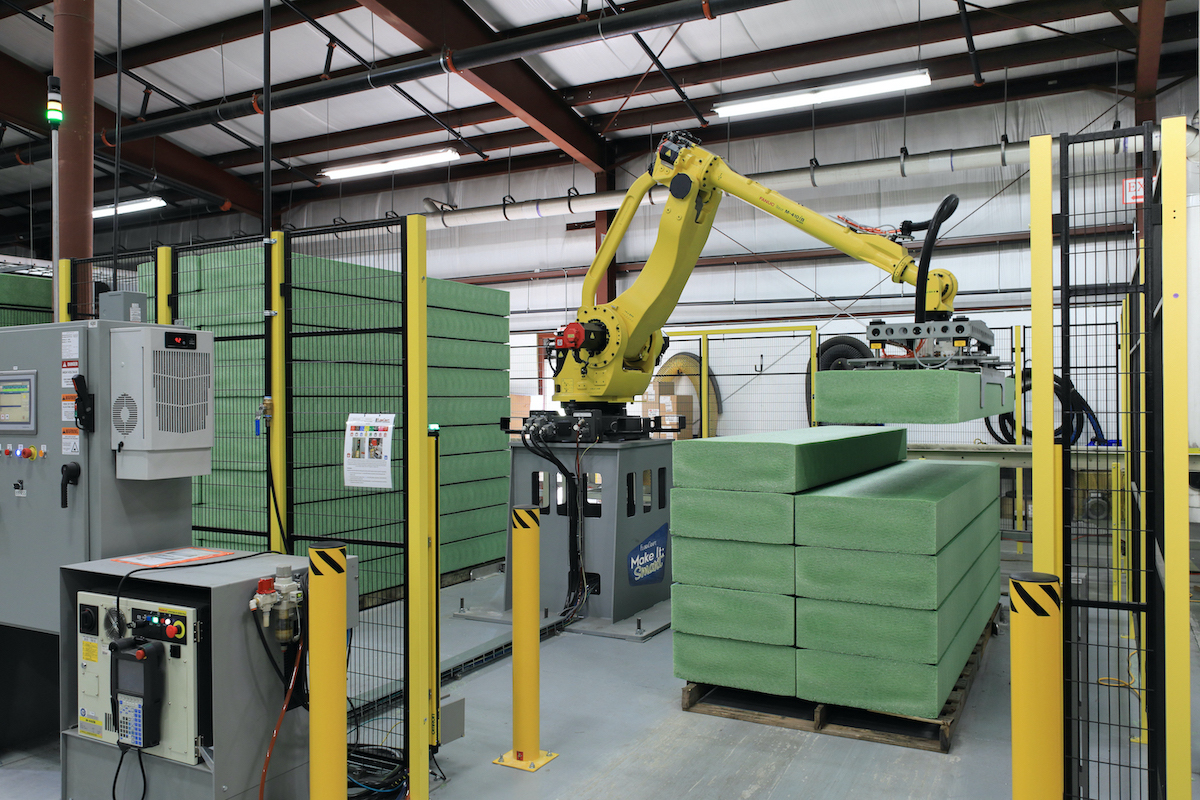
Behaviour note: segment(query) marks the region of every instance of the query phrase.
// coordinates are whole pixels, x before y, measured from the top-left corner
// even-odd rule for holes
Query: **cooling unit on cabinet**
[[[111,443],[115,452],[118,479],[153,480],[210,474],[214,427],[213,335],[209,332],[150,327],[114,329],[111,334]]]

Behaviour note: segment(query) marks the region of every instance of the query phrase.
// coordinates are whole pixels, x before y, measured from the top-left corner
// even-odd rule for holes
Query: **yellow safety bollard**
[[[529,772],[535,771],[558,756],[540,749],[540,621],[541,613],[540,590],[540,514],[537,506],[516,506],[512,512],[512,586],[513,596],[512,619],[513,643],[513,749],[492,762]]]
[[[347,610],[346,545],[338,541],[309,547],[308,614],[309,706],[309,754],[310,798],[343,798],[347,791],[347,751],[345,742],[347,697],[346,632]]]
[[[1010,578],[1010,624],[1012,783],[1014,800],[1061,800],[1064,789],[1063,694],[1063,662],[1060,581],[1055,575],[1031,572],[1014,574]]]

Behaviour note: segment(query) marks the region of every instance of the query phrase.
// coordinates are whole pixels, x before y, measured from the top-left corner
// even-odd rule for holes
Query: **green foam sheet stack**
[[[904,429],[828,428],[679,441],[672,450],[675,485],[671,495],[673,576],[672,599],[675,675],[687,680],[787,696],[796,694],[795,636],[796,625],[794,525],[796,493],[903,460],[906,452]]]
[[[674,659],[677,678],[910,716],[937,718],[999,597],[999,478],[995,465],[930,461],[906,461],[903,429],[824,427],[789,433],[684,441],[675,445],[672,514]]]
[[[1002,378],[1003,383],[990,383],[981,387],[981,374],[949,369],[822,370],[816,374],[814,386],[814,419],[831,424],[903,423],[951,424],[1013,412],[1015,399],[1015,383],[1012,377]]]
[[[343,487],[341,457],[346,414],[353,412],[398,412],[404,334],[372,330],[403,327],[401,283],[393,272],[296,253],[292,256],[292,498],[296,534],[334,536],[393,544],[404,539],[397,495]],[[445,573],[502,558],[506,544],[509,459],[508,438],[496,423],[508,413],[508,293],[487,288],[432,279],[428,281],[429,422],[440,424],[441,569]],[[262,340],[250,337],[262,335],[262,252],[257,247],[179,257],[180,322],[216,334],[217,442],[213,474],[194,481],[194,525],[222,529],[246,529],[248,512],[262,526],[266,462],[265,437],[253,436],[254,415],[263,392]],[[395,584],[403,565],[394,548],[365,545],[352,546],[363,560],[363,594]],[[393,439],[393,485],[400,486],[402,457],[400,440]],[[139,286],[152,289],[153,264],[139,269]],[[349,335],[325,336],[320,331],[348,331]],[[392,398],[381,409],[380,396]]]
[[[795,509],[797,696],[810,700],[925,718],[937,718],[999,598],[999,478],[997,465],[916,460],[908,461],[797,495]]]
[[[0,327],[48,323],[52,321],[52,300],[51,279],[26,275],[11,274],[0,274]]]

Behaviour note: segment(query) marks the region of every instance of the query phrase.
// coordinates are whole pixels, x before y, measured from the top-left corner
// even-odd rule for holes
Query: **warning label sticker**
[[[78,428],[71,427],[69,428],[65,427],[61,429],[62,431],[62,449],[61,451],[63,455],[78,455],[80,452],[80,432]]]
[[[133,564],[144,567],[159,567],[206,560],[226,556],[233,555],[235,551],[228,551],[199,547],[188,547],[110,559],[114,562]]]

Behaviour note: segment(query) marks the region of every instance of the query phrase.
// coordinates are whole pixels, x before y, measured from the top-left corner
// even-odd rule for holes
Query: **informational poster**
[[[347,417],[343,459],[344,486],[351,487],[392,489],[392,437],[394,429],[395,414],[351,414]]]

